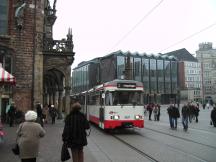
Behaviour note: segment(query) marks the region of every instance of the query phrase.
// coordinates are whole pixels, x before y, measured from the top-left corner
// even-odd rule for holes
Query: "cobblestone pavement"
[[[45,137],[41,139],[41,142],[39,156],[37,159],[37,162],[60,162],[61,147],[62,145],[61,136],[63,128],[63,121],[59,120],[58,120],[55,125],[47,124],[45,124],[46,135]],[[11,149],[15,142],[16,135],[15,134],[17,127],[18,126],[10,127],[5,124],[4,126],[4,130],[6,134],[5,140],[3,144],[0,144],[0,162],[18,162],[20,161],[18,156],[16,156],[12,153]],[[88,146],[84,148],[85,162],[92,162],[96,161],[89,150]],[[71,161],[73,160],[69,160],[67,161]]]

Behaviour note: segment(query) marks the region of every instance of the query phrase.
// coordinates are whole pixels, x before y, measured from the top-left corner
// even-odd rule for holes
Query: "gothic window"
[[[2,35],[7,34],[8,22],[8,0],[0,0],[0,35],[2,34],[4,34]]]

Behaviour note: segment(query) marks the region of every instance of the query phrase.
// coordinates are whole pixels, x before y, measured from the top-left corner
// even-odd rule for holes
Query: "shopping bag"
[[[16,145],[12,148],[12,152],[16,155],[19,155],[20,151],[19,149],[19,145],[18,144],[14,144]]]
[[[62,162],[69,160],[70,158],[70,156],[68,148],[66,144],[67,143],[63,143],[61,153],[61,161],[64,161]]]

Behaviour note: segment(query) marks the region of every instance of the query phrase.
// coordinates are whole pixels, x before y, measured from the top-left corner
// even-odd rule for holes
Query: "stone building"
[[[72,35],[72,31],[70,28],[66,39],[58,40],[53,40],[53,33],[52,29],[56,19],[56,0],[52,4],[47,0],[0,0],[0,55],[4,61],[2,66],[16,77],[16,86],[12,87],[8,94],[8,98],[4,102],[14,101],[18,109],[25,111],[33,108],[36,102],[39,102],[43,104],[53,104],[61,111],[63,107],[62,104],[63,96],[65,99],[66,110],[69,110],[69,105],[71,81],[71,64],[73,63],[74,57]],[[5,104],[0,103],[2,115],[5,113]],[[2,94],[1,99],[2,100]]]
[[[196,56],[199,61],[201,64],[202,69],[203,87],[204,88],[203,95],[205,99],[206,102],[213,100],[215,103],[216,101],[216,63],[216,49],[213,49],[212,47],[212,43],[208,42],[206,43],[200,43],[199,46],[199,50],[196,51]]]
[[[202,101],[202,84],[201,69],[201,65],[195,57],[191,54],[184,48],[177,50],[165,54],[165,55],[172,56],[176,57],[178,60],[179,68],[178,70],[179,86],[181,100],[186,102],[189,101]]]

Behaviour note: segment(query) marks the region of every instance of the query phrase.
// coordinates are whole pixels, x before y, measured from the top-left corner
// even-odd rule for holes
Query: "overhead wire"
[[[112,50],[117,46],[125,39],[126,39],[127,36],[131,33],[145,20],[155,9],[161,5],[164,0],[162,0],[154,6],[151,10],[138,21],[128,32],[124,35],[123,36],[111,49],[110,52]]]
[[[177,41],[177,42],[172,44],[166,48],[164,48],[164,49],[159,51],[160,54],[161,52],[166,50],[183,42],[189,39],[190,39],[195,36],[211,28],[216,25],[216,22],[212,23],[214,24],[209,25],[206,27],[190,35],[179,41]]]

